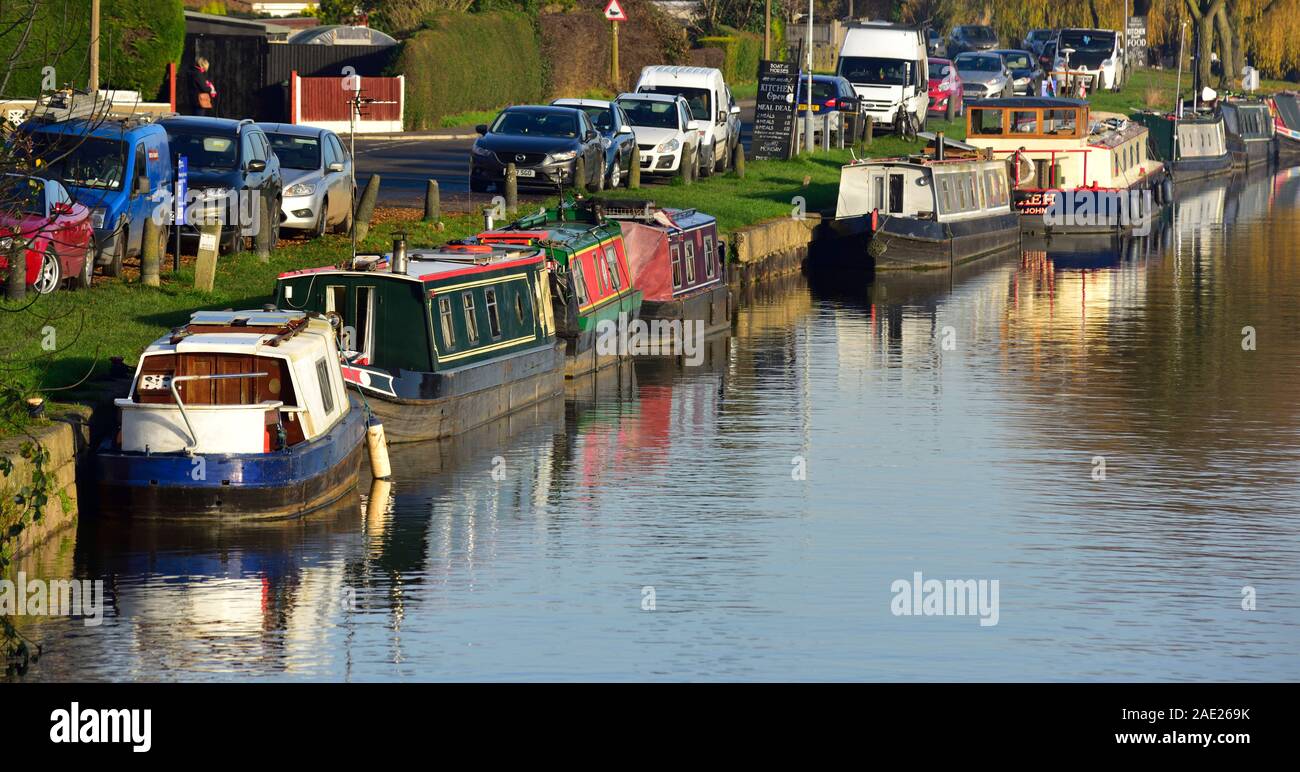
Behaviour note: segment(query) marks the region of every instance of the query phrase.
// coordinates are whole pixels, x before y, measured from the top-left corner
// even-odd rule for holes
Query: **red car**
[[[8,256],[16,239],[25,251],[26,265],[26,283],[40,294],[47,294],[56,290],[65,278],[75,277],[78,287],[90,287],[94,267],[94,252],[93,229],[89,209],[73,200],[60,182],[11,174],[0,178],[0,247],[0,270],[8,270]]]
[[[962,96],[963,86],[958,70],[949,59],[932,58],[928,59],[929,76],[928,86],[929,96],[929,112],[943,113],[948,120],[958,115],[964,114],[964,104]]]

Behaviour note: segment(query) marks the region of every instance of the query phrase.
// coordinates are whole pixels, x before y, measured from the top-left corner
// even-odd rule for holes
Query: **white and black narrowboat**
[[[1235,167],[1247,168],[1269,163],[1274,155],[1273,123],[1268,103],[1263,100],[1251,100],[1230,98],[1221,103],[1221,110],[1224,120],[1227,145]]]
[[[1195,111],[1189,109],[1181,115],[1148,111],[1134,113],[1131,118],[1150,130],[1150,146],[1155,157],[1164,163],[1175,183],[1230,173],[1233,167],[1233,155],[1229,150],[1224,114],[1219,110]]]
[[[1016,246],[1020,233],[1019,219],[1011,206],[1011,186],[1007,161],[980,154],[958,144],[962,149],[945,149],[922,155],[883,159],[860,159],[842,166],[835,220],[829,224],[836,236],[853,237],[860,234],[871,238],[867,249],[876,270],[906,269],[925,270],[950,267]]]
[[[195,312],[188,324],[156,340],[140,356],[128,396],[117,400],[118,430],[99,447],[95,461],[101,502],[107,511],[138,517],[228,516],[239,518],[280,518],[300,515],[338,500],[356,485],[367,422],[361,405],[350,398],[343,379],[334,325],[319,314],[272,311]]]

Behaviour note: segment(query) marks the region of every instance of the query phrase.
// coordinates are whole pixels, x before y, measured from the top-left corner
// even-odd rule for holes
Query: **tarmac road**
[[[490,202],[495,193],[469,194],[468,169],[471,145],[478,135],[471,130],[460,128],[421,133],[410,133],[356,138],[355,149],[358,191],[362,189],[372,174],[380,174],[379,206],[406,206],[422,208],[428,179],[438,180],[443,210],[448,211],[474,211]],[[748,151],[754,110],[754,100],[743,100],[741,104],[742,141]],[[531,192],[520,189],[521,200],[541,200],[555,193],[543,191]],[[643,184],[653,186],[663,182],[644,177]],[[342,135],[345,144],[349,137]]]

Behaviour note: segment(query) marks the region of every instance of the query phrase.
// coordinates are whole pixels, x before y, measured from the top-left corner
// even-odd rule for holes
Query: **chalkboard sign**
[[[751,157],[757,159],[786,159],[790,157],[796,110],[795,99],[800,71],[795,63],[763,60],[759,66],[759,80],[752,137]]]
[[[1147,17],[1143,16],[1128,17],[1125,37],[1127,58],[1145,65],[1147,57],[1148,40]]]

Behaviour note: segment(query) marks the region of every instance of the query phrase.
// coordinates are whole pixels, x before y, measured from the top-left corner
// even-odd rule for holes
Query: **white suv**
[[[740,140],[740,111],[720,71],[712,68],[659,65],[643,67],[636,89],[637,94],[664,94],[684,97],[702,134],[699,155],[701,176],[724,171],[729,167],[734,150]]]
[[[671,175],[681,172],[692,177],[697,176],[701,166],[699,149],[702,133],[685,98],[669,94],[642,94],[624,93],[617,98],[616,102],[626,115],[636,137],[642,174]],[[681,170],[681,160],[684,147],[692,148],[693,168]]]

